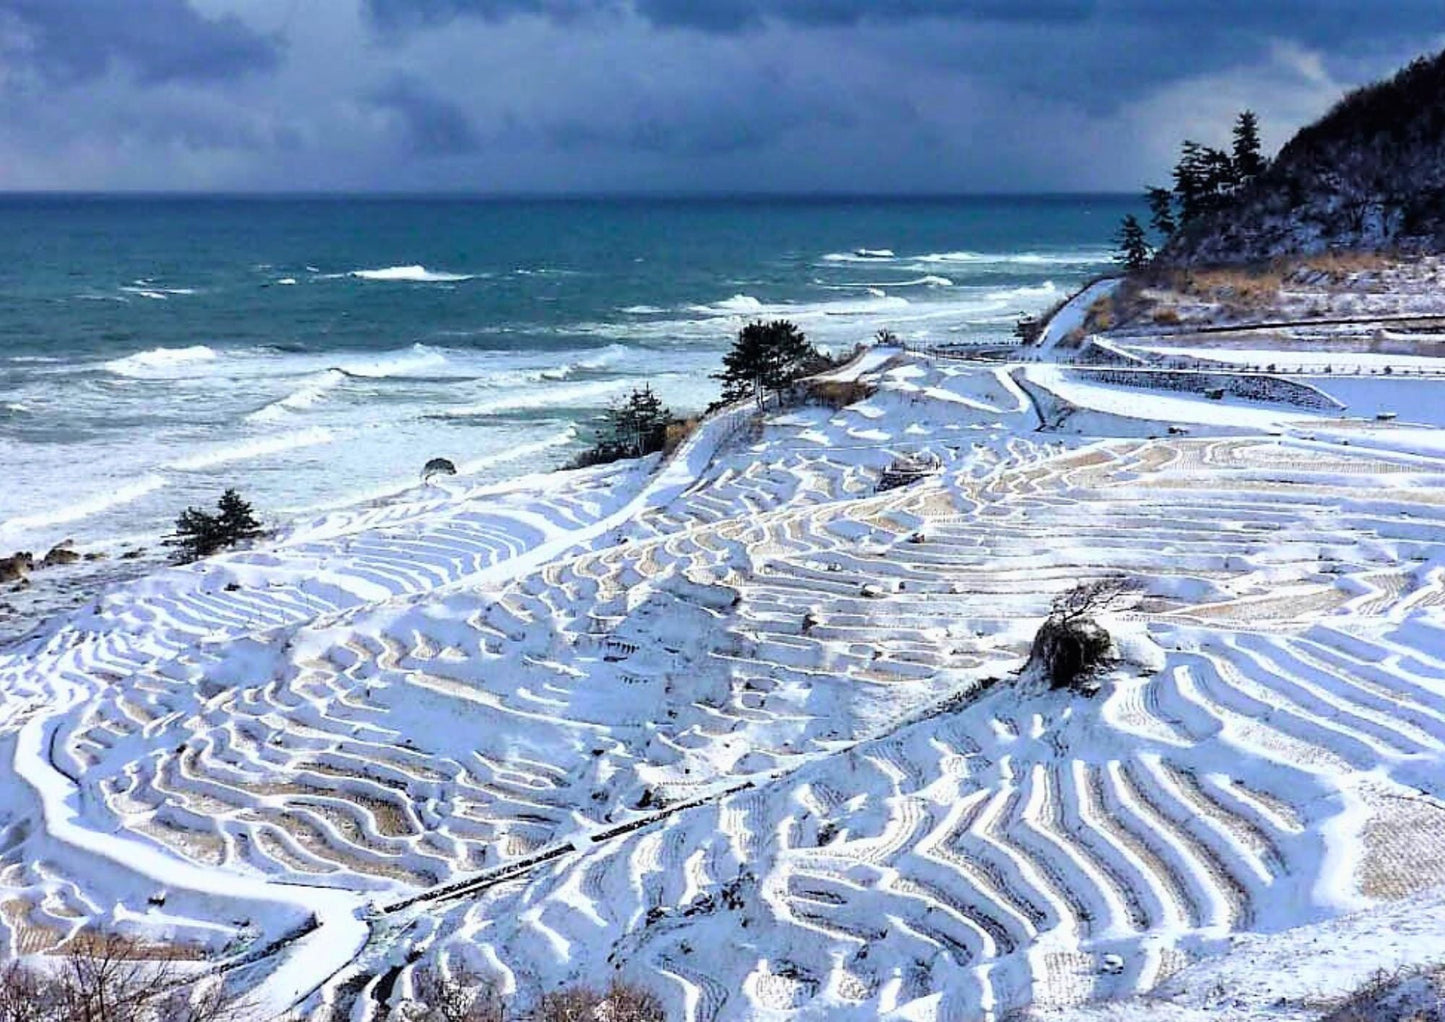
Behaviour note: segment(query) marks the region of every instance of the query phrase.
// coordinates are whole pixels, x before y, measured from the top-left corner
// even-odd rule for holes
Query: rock
[[[96,561],[106,559],[109,555],[102,551],[91,551],[85,553],[83,556],[84,560],[89,561]]]
[[[135,549],[127,550],[119,555],[121,560],[133,560],[141,558],[144,554],[144,550],[140,547]]]
[[[8,557],[0,560],[0,583],[21,580],[34,568],[34,557],[29,551],[19,551]]]
[[[40,567],[45,568],[54,566],[74,563],[81,560],[81,555],[72,549],[73,541],[68,540],[51,549],[44,557],[40,563]]]
[[[448,459],[439,457],[430,459],[425,465],[422,471],[423,482],[429,480],[432,476],[440,474],[445,475],[457,475],[457,469],[453,462]]]

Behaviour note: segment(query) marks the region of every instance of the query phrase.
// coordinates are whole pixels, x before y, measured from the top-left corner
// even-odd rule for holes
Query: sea
[[[69,538],[82,550],[155,549],[181,508],[212,504],[223,489],[235,486],[268,523],[395,495],[415,486],[428,459],[447,457],[464,473],[484,481],[557,468],[579,449],[602,409],[645,382],[676,412],[701,409],[718,393],[711,374],[738,329],[753,319],[788,318],[821,347],[844,350],[884,329],[920,344],[967,344],[1006,339],[1019,314],[1043,309],[1110,264],[1112,232],[1135,199],[1105,196],[978,198],[501,199],[414,197],[120,197],[48,195],[0,197],[0,556],[19,548],[40,553]]]

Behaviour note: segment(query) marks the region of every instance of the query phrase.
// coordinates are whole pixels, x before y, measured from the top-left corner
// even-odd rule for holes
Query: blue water
[[[910,339],[949,342],[1005,337],[1018,313],[1044,307],[1108,264],[1109,236],[1133,200],[1103,197],[924,200],[575,200],[347,199],[0,197],[0,448],[7,479],[0,487],[0,552],[75,537],[83,543],[154,540],[187,503],[211,502],[222,487],[234,484],[271,518],[385,495],[412,484],[426,459],[441,454],[485,479],[555,467],[575,450],[590,418],[634,384],[646,379],[676,409],[701,407],[716,391],[707,376],[737,329],[755,316],[793,318],[822,346],[847,347],[885,326]]]

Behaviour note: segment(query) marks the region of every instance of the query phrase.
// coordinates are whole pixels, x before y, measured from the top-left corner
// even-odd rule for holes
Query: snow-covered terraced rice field
[[[466,962],[525,1002],[555,985],[622,974],[655,990],[678,1018],[967,1018],[1145,991],[1244,932],[1273,932],[1445,882],[1445,461],[1222,425],[1217,436],[1170,436],[1144,394],[1122,415],[1110,400],[1088,412],[1088,435],[1038,433],[1034,402],[1006,367],[901,356],[865,364],[879,391],[861,404],[716,419],[649,481],[643,466],[569,474],[486,493],[467,489],[301,525],[280,544],[137,584],[0,658],[0,751],[17,776],[4,787],[0,858],[0,933],[12,954],[54,950],[84,926],[105,925],[189,947],[264,990],[266,1005],[337,1018],[380,1017],[373,981],[421,961]],[[1122,657],[1094,698],[1051,692],[1015,675],[1051,599],[1079,581],[1120,572],[1140,582],[1140,599],[1107,621]],[[939,474],[880,494],[875,482],[898,454],[936,456]],[[1075,384],[1068,400],[1089,409],[1089,386]]]

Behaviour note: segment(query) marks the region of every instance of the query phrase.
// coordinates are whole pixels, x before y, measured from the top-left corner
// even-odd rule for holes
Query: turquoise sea
[[[708,374],[739,327],[753,317],[792,318],[820,345],[845,348],[886,326],[909,340],[962,343],[1006,336],[1019,313],[1043,308],[1109,264],[1110,235],[1134,199],[1092,196],[932,199],[500,200],[424,198],[0,197],[0,551],[47,548],[56,541],[153,543],[187,503],[210,503],[224,486],[235,485],[270,519],[382,496],[414,484],[426,459],[445,455],[467,471],[497,478],[556,467],[577,448],[589,418],[644,379],[677,410],[702,407],[716,392]]]

